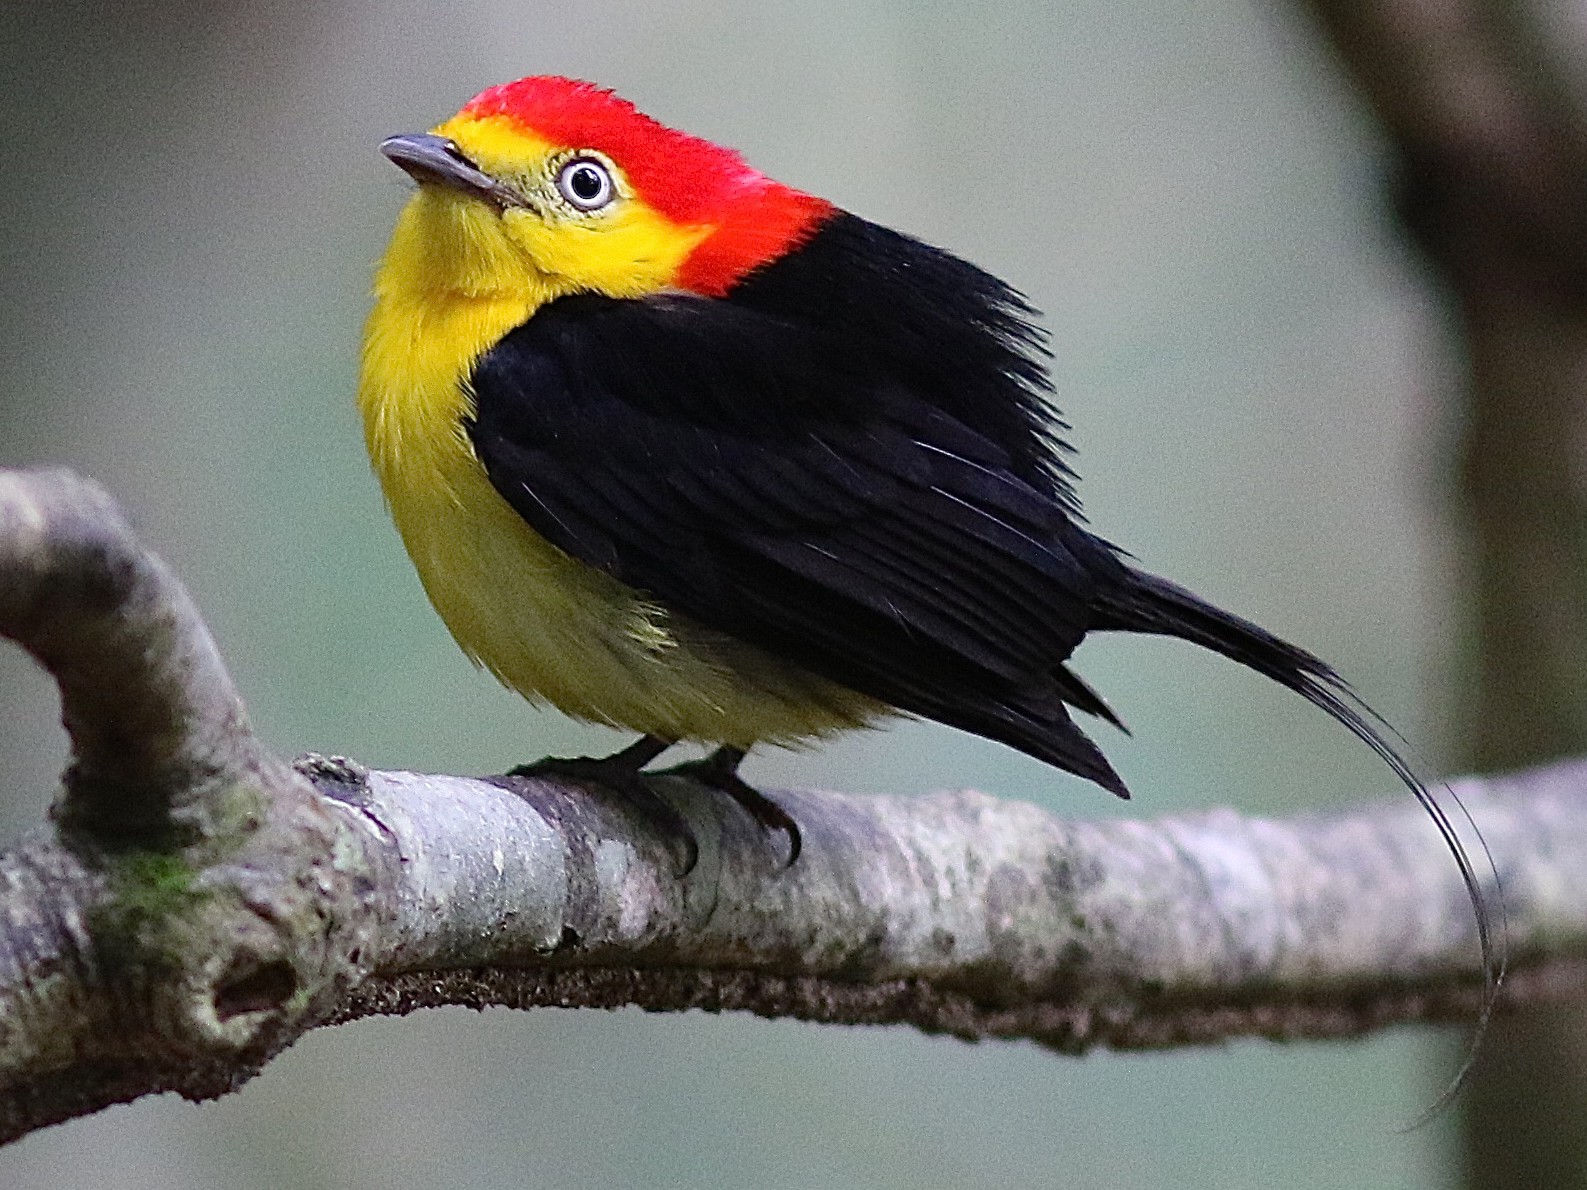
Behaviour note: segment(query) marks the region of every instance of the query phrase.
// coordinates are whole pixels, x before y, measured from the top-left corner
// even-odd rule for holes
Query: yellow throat
[[[375,302],[366,327],[359,394],[367,447],[397,527],[433,604],[465,654],[533,701],[549,701],[570,715],[676,740],[724,743],[747,749],[760,741],[786,743],[866,724],[885,712],[881,705],[666,611],[626,586],[557,550],[532,530],[496,492],[473,450],[464,424],[474,409],[466,380],[479,357],[547,302],[569,293],[593,290],[627,298],[662,288],[699,236],[663,236],[661,227],[646,226],[642,207],[627,236],[656,242],[648,275],[614,272],[622,247],[581,257],[528,211],[504,212],[468,195],[425,184],[404,208],[374,283]],[[592,267],[588,278],[545,268],[546,264],[570,265],[581,258]]]

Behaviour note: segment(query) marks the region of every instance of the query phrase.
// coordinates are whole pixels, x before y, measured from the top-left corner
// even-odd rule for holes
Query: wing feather
[[[1065,472],[1038,441],[1048,427],[1030,418],[1018,442],[909,383],[919,361],[907,369],[816,317],[800,319],[768,304],[672,295],[621,301],[586,294],[552,303],[481,358],[470,379],[476,408],[467,430],[494,487],[529,524],[560,549],[698,621],[796,660],[812,671],[895,705],[996,738],[1120,790],[1117,776],[1068,718],[1066,703],[1112,718],[1104,704],[1062,665],[1091,624],[1096,568],[1113,559],[1108,547],[1076,525]],[[1023,400],[1030,400],[1025,371],[1006,366],[995,380]]]

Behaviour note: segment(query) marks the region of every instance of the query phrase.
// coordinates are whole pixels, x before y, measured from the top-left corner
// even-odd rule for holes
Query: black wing
[[[562,550],[697,620],[893,705],[1004,742],[1123,793],[1123,784],[1069,717],[1065,703],[1112,718],[1104,704],[1061,665],[1091,626],[1097,573],[1118,566],[1107,547],[1073,523],[1073,500],[1051,444],[1040,395],[1012,364],[974,378],[983,391],[966,393],[962,354],[931,371],[929,326],[907,357],[868,344],[852,323],[833,319],[830,287],[823,308],[799,310],[776,272],[792,262],[775,264],[726,300],[668,294],[631,302],[581,295],[551,303],[482,358],[471,379],[477,408],[468,432],[494,486],[536,531]],[[1030,358],[1006,336],[994,346],[1013,362]],[[1003,295],[1000,283],[948,257]],[[996,331],[983,329],[976,340],[984,350]],[[929,390],[951,383],[951,400]]]

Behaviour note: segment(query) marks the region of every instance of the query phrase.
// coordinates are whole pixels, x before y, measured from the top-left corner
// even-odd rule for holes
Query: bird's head
[[[548,76],[527,78],[486,90],[430,133],[395,136],[382,143],[383,152],[421,184],[398,226],[397,243],[429,285],[476,296],[528,285],[548,298],[572,292],[595,292],[626,299],[673,288],[719,297],[749,272],[794,248],[833,210],[829,203],[779,184],[750,168],[736,152],[662,126],[626,101],[588,83]]]

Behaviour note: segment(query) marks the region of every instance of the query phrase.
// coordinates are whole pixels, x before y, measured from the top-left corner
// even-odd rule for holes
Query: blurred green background
[[[1427,697],[1448,664],[1440,478],[1448,433],[1438,399],[1453,368],[1439,310],[1414,261],[1395,243],[1381,198],[1382,144],[1304,21],[1287,7],[1239,0],[1005,0],[996,6],[856,0],[420,4],[389,0],[323,4],[146,2],[14,7],[0,24],[0,104],[6,139],[0,191],[0,465],[67,464],[106,483],[205,610],[264,738],[282,752],[339,751],[374,765],[484,774],[549,751],[611,749],[620,738],[532,710],[468,666],[426,604],[369,476],[351,395],[370,271],[410,183],[374,151],[382,136],[432,125],[485,85],[533,72],[581,75],[615,88],[664,121],[738,147],[771,175],[955,250],[1011,280],[1046,311],[1092,524],[1154,568],[1326,655],[1430,755],[1439,743]],[[144,1100],[0,1149],[0,1187],[854,1187],[1385,1187],[1443,1185],[1453,1176],[1452,1114],[1398,1135],[1448,1078],[1450,1049],[1420,1031],[1333,1045],[1236,1044],[1212,1051],[1059,1059],[1026,1044],[967,1045],[896,1029],[846,1030],[728,1017],[455,1010],[317,1032],[223,1103]],[[1398,792],[1390,776],[1323,716],[1230,664],[1162,640],[1096,640],[1079,661],[1136,732],[1102,741],[1139,798],[1132,808],[1007,750],[928,724],[854,738],[814,754],[755,757],[752,774],[765,782],[901,792],[970,785],[1070,814],[1159,813],[1225,804],[1276,815]],[[0,837],[11,839],[42,819],[64,753],[51,686],[17,650],[0,648]]]

